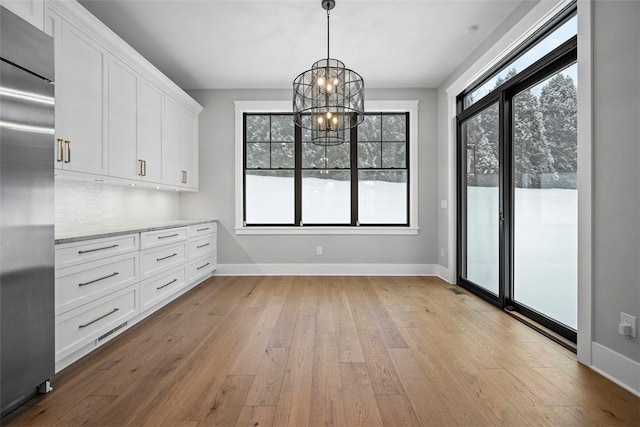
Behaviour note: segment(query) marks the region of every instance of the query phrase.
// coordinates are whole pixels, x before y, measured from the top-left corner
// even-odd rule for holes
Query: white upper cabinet
[[[199,161],[198,151],[199,147],[198,140],[198,118],[186,110],[182,110],[181,119],[181,155],[182,183],[185,187],[198,189],[199,185]]]
[[[185,188],[198,189],[198,118],[192,114],[168,96],[165,96],[163,123],[162,148],[163,156],[162,170],[163,182],[166,184],[179,186]]]
[[[202,107],[78,3],[70,0],[47,0],[44,19],[44,31],[54,37],[55,52],[56,116],[56,129],[55,162],[60,174],[70,174],[90,180],[97,179],[121,183],[140,182],[194,190],[198,190],[198,116]]]
[[[138,101],[138,139],[137,143],[138,161],[138,167],[143,167],[143,172],[142,179],[154,182],[161,182],[162,178],[161,172],[162,162],[162,116],[163,94],[158,88],[144,78],[140,78],[139,82]]]
[[[182,107],[169,97],[165,95],[164,100],[163,130],[162,135],[162,182],[169,185],[181,186],[183,180],[181,164],[181,127]]]
[[[106,175],[108,171],[107,158],[107,147],[105,133],[106,80],[107,52],[80,29],[56,15],[49,22],[53,36],[54,34],[56,95],[56,166],[63,169],[101,175]]]
[[[109,160],[109,176],[124,178],[135,178],[143,175],[142,162],[137,161],[137,92],[138,78],[136,73],[115,58],[111,57],[109,63],[108,86],[108,138]]]
[[[0,0],[0,4],[23,19],[30,23],[42,31],[44,30],[44,0]]]

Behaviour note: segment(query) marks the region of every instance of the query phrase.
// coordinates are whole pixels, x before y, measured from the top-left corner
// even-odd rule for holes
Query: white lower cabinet
[[[110,333],[138,314],[138,286],[137,284],[97,299],[89,303],[56,317],[56,332],[55,336],[56,360],[63,359],[82,347],[95,341],[98,342],[108,337]]]
[[[56,341],[55,357],[57,372],[90,352],[111,338],[117,335],[209,277],[216,267],[217,257],[216,222],[208,222],[203,224],[142,232],[131,231],[123,235],[65,243],[56,245],[55,323]]]
[[[185,270],[184,266],[146,280],[140,283],[141,311],[146,311],[176,292],[185,287],[186,283]]]
[[[138,266],[139,260],[137,251],[126,254],[107,258],[66,268],[56,270],[55,308],[56,316],[70,310],[100,297],[139,282]]]
[[[187,280],[192,281],[204,276],[210,275],[216,268],[216,254],[217,253],[213,252],[192,262],[190,262],[187,268]]]
[[[141,251],[141,257],[140,261],[141,269],[141,278],[145,279],[182,264],[186,261],[186,251],[187,241],[173,244],[151,249]]]

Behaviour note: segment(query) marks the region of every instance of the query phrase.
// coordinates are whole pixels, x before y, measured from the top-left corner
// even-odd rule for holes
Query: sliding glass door
[[[550,23],[548,29],[541,31],[533,41],[458,96],[457,134],[458,162],[458,282],[471,291],[502,308],[519,313],[575,342],[577,323],[577,48],[575,5],[571,5]]]

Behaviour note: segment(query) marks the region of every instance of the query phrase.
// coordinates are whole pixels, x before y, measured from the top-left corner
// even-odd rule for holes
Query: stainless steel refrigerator
[[[50,379],[54,373],[54,188],[53,158],[55,142],[54,135],[54,56],[53,39],[0,6],[0,323],[0,387],[1,417],[39,391],[49,391]]]

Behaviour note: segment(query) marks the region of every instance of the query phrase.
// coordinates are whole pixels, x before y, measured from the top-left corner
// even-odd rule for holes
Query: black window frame
[[[358,167],[358,127],[351,129],[349,136],[350,141],[343,144],[349,144],[349,167],[327,167],[323,168],[313,167],[303,167],[303,154],[302,145],[310,142],[303,141],[303,130],[298,126],[294,125],[294,168],[247,168],[247,116],[293,116],[292,112],[243,112],[243,131],[242,148],[243,180],[242,215],[243,227],[249,228],[254,227],[294,227],[298,228],[309,227],[359,227],[363,228],[372,227],[387,227],[410,228],[411,198],[410,143],[410,111],[379,111],[375,112],[366,112],[365,115],[380,115],[381,136],[380,145],[380,155],[382,160],[382,148],[384,143],[405,143],[404,167],[382,167],[382,163],[377,167]],[[247,170],[294,170],[294,223],[247,223],[246,182]],[[306,223],[302,221],[302,179],[303,171],[315,171],[325,170],[350,171],[350,221],[346,223]],[[402,223],[360,223],[358,219],[359,214],[358,197],[359,171],[406,171],[406,220]],[[394,116],[403,115],[405,120],[405,141],[382,141],[382,116]],[[325,153],[330,149],[325,147]]]

